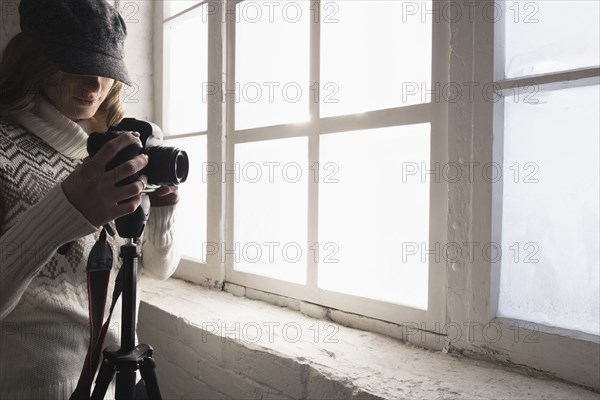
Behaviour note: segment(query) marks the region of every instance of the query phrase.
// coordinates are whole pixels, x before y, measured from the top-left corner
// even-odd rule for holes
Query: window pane
[[[244,1],[236,5],[237,20],[236,24],[235,87],[236,95],[235,106],[235,129],[243,129],[289,123],[303,122],[309,120],[309,45],[310,1]]]
[[[431,14],[425,18],[425,12],[432,9],[431,1],[326,1],[322,3],[321,16],[321,116],[329,116],[347,114],[428,102],[430,97],[425,94],[431,90],[432,34]]]
[[[168,111],[169,126],[164,128],[169,134],[207,131],[206,83],[207,79],[207,23],[202,12],[197,12],[194,16],[177,23],[170,28],[170,40],[168,44],[170,51],[170,55],[168,59],[168,83],[166,89],[168,102],[165,106]]]
[[[196,259],[205,262],[206,258],[207,226],[207,189],[205,168],[207,160],[207,140],[206,135],[166,141],[165,145],[179,148],[187,152],[190,160],[190,169],[187,181],[179,185],[180,200],[177,206],[176,232],[176,239],[183,256]]]
[[[235,250],[235,258],[234,269],[287,281],[306,284],[307,224],[307,178],[308,142],[306,137],[240,144],[235,146],[234,222],[234,244],[227,250]]]
[[[536,94],[537,103],[526,103],[523,97],[505,99],[504,161],[501,277],[499,315],[538,323],[596,334],[600,334],[599,215],[599,171],[600,93],[598,85]]]
[[[197,4],[201,3],[202,0],[165,0],[166,5],[165,14],[165,18],[178,14],[178,13],[187,9]]]
[[[600,2],[595,0],[569,1],[561,0],[529,1],[519,1],[511,0],[505,2],[504,17],[505,26],[506,78],[512,78],[600,65]]]
[[[321,136],[319,191],[319,264],[318,287],[326,289],[426,309],[428,296],[428,262],[421,257],[429,240],[429,182],[420,179],[420,175],[408,175],[407,171],[414,171],[430,161],[430,124],[415,125],[327,135]]]

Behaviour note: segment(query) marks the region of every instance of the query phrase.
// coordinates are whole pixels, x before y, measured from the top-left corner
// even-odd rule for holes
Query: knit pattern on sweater
[[[60,386],[69,378],[77,377],[82,365],[88,340],[88,300],[86,266],[87,255],[98,238],[99,231],[73,241],[64,255],[54,251],[50,259],[46,262],[33,279],[10,314],[2,321],[3,335],[3,352],[23,352],[40,354],[49,361],[28,365],[30,360],[18,360],[30,373],[23,376],[30,387],[47,387],[50,381]],[[82,161],[70,158],[57,151],[42,140],[19,126],[0,119],[0,236],[18,222],[21,214],[46,196],[52,188],[60,184]],[[2,243],[3,251],[19,251],[23,257],[39,257],[64,243],[40,243],[39,247],[21,248],[19,243]],[[115,326],[108,331],[107,344],[117,344],[118,330]],[[121,239],[109,237],[108,242],[111,246],[116,260]],[[108,291],[112,293],[118,265],[114,265]],[[117,309],[114,321],[117,325],[121,314]],[[23,386],[18,378],[15,387]],[[12,354],[2,354],[4,358]]]
[[[0,120],[0,163],[4,165],[0,170],[0,179],[2,190],[0,198],[0,236],[18,221],[18,216],[27,209],[45,197],[52,188],[64,180],[82,161],[65,157],[36,136],[29,133],[20,127]],[[21,308],[20,312],[39,311],[42,307],[49,311],[64,310],[64,304],[58,304],[58,310],[52,310],[51,299],[68,297],[70,303],[87,317],[87,287],[85,263],[88,254],[99,235],[98,231],[93,237],[85,237],[71,243],[66,253],[61,255],[56,252],[44,266],[23,296],[17,308]],[[39,249],[20,249],[25,256],[36,257]],[[116,255],[115,240],[110,236],[108,240]],[[62,243],[43,244],[54,247],[62,245]]]
[[[0,199],[0,211],[0,235],[10,228],[16,221],[16,217],[28,208],[42,199],[49,191],[53,187],[67,176],[80,164],[80,160],[71,159],[59,153],[39,138],[19,126],[4,120],[0,119],[0,176],[3,195]]]

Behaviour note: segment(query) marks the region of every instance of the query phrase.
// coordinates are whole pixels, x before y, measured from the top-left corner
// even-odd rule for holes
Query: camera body
[[[133,144],[120,151],[107,166],[108,171],[140,154],[146,154],[148,158],[148,165],[139,172],[118,182],[118,186],[126,185],[138,179],[141,174],[146,175],[148,180],[145,193],[151,192],[162,186],[174,186],[186,181],[189,170],[189,159],[186,152],[174,147],[162,146],[163,136],[162,132],[156,124],[131,118],[124,118],[116,127],[112,127],[106,132],[90,134],[87,144],[87,150],[91,157],[106,143],[124,132],[131,131],[139,132],[142,145],[141,149],[138,145]]]

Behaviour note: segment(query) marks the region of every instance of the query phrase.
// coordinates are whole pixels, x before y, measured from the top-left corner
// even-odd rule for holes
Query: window
[[[197,176],[183,187],[185,254],[179,273],[204,284],[219,286],[227,282],[403,325],[425,336],[434,331],[454,348],[482,353],[551,372],[562,378],[595,387],[599,368],[598,300],[598,82],[598,2],[583,1],[328,1],[224,1],[164,2],[164,34],[162,123],[174,144],[190,150]]]
[[[464,18],[452,27],[466,36],[473,35],[475,46],[470,50],[456,46],[457,53],[471,56],[450,65],[451,74],[467,83],[472,76],[480,88],[473,101],[462,103],[473,105],[466,115],[474,128],[466,135],[457,131],[449,137],[450,160],[466,161],[465,148],[453,140],[468,140],[476,173],[473,182],[465,185],[472,193],[467,215],[472,219],[470,236],[449,230],[450,240],[462,239],[482,245],[467,270],[449,276],[449,287],[466,278],[473,283],[458,290],[466,299],[448,308],[450,319],[476,329],[470,345],[501,352],[501,358],[549,371],[563,378],[592,387],[598,387],[599,355],[598,288],[598,186],[599,78],[598,3],[583,1],[496,1],[480,3],[474,10],[474,22]],[[465,117],[464,109],[449,106],[450,131]],[[451,208],[462,208],[451,199],[466,187],[450,185]],[[457,69],[471,60],[474,68]]]
[[[599,2],[571,1],[566,8],[563,2],[526,3],[511,1],[503,4],[510,18],[505,18],[503,39],[501,34],[497,40],[503,41],[504,53],[500,86],[505,87],[503,101],[498,106],[503,112],[503,128],[497,129],[497,135],[503,137],[502,162],[503,167],[502,208],[502,248],[505,253],[502,258],[498,315],[563,328],[600,335],[599,205],[599,123],[600,97],[596,68],[600,63]],[[558,23],[566,27],[565,31],[555,29]],[[597,78],[589,80],[590,73]]]
[[[421,179],[421,165],[441,162],[446,138],[442,109],[427,96],[417,96],[409,90],[444,78],[432,67],[445,53],[432,51],[445,40],[443,24],[404,15],[409,2],[396,1],[342,2],[281,1],[277,2],[241,1],[231,5],[228,15],[228,108],[227,207],[226,281],[343,310],[401,323],[423,321],[442,322],[444,307],[443,285],[445,270],[439,258],[425,256],[434,241],[440,242],[444,233],[444,183]]]
[[[161,123],[165,136],[165,144],[187,150],[190,160],[190,171],[187,182],[180,187],[181,198],[178,208],[178,215],[186,217],[177,219],[177,239],[184,259],[183,263],[205,263],[206,247],[200,244],[206,242],[207,222],[207,185],[206,176],[207,154],[207,135],[208,116],[206,95],[208,76],[208,34],[207,7],[198,1],[169,1],[161,4],[163,19],[163,60],[162,64],[163,80],[161,91],[164,99],[160,106],[162,110],[162,119]]]

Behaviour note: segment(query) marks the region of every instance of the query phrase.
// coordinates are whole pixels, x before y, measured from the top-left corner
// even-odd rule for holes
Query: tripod
[[[131,400],[135,399],[136,371],[139,367],[149,400],[162,400],[155,372],[155,363],[152,357],[153,348],[146,344],[135,345],[137,274],[138,260],[141,255],[140,248],[136,241],[140,236],[147,218],[149,207],[147,196],[143,196],[142,205],[133,213],[120,218],[116,220],[117,230],[121,236],[128,239],[128,243],[120,247],[120,256],[122,260],[123,277],[121,338],[121,346],[109,346],[103,352],[104,357],[96,381],[96,385],[90,399],[99,400],[103,399],[116,371],[116,400]]]

